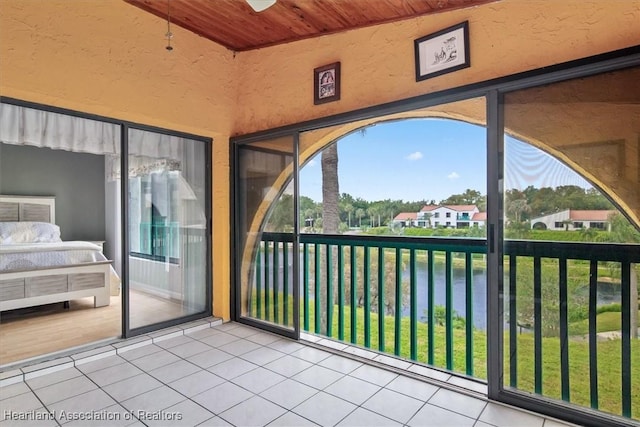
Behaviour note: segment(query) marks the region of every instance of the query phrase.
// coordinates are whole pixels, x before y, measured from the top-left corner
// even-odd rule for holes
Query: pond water
[[[472,307],[474,327],[482,330],[486,329],[486,272],[476,271],[472,278]],[[452,306],[460,317],[466,317],[466,292],[465,269],[454,269],[452,273]],[[417,278],[418,318],[425,317],[428,305],[427,283],[428,277],[426,262],[417,262]],[[434,304],[445,306],[446,300],[446,282],[444,266],[434,266]],[[608,283],[598,283],[597,306],[621,302],[619,287]],[[403,309],[403,315],[408,316],[410,312],[409,306]],[[508,294],[505,294],[505,300],[508,300]],[[402,273],[407,277],[408,271]],[[585,295],[589,291],[585,288]],[[507,282],[504,287],[509,287]]]
[[[487,321],[486,314],[486,274],[484,270],[476,270],[472,277],[472,299],[473,323],[475,328],[485,330]],[[416,266],[417,300],[418,320],[422,320],[426,317],[428,305],[428,292],[427,288],[428,278],[426,261],[417,261]],[[452,272],[452,284],[453,288],[452,297],[453,308],[458,316],[465,317],[466,313],[466,295],[465,270],[454,268]],[[446,296],[445,290],[446,282],[444,265],[434,265],[434,297],[435,305],[445,306]],[[597,306],[613,303],[619,303],[621,299],[618,286],[607,283],[598,283]],[[279,258],[280,268],[279,276],[281,279],[284,268],[282,252]],[[289,287],[293,286],[292,280],[293,274],[291,262],[289,262]],[[407,304],[402,311],[402,316],[409,316],[410,308]],[[403,274],[403,279],[408,281],[409,271],[405,270]],[[303,274],[301,270],[299,283],[303,283]],[[585,286],[584,291],[586,297],[588,290]],[[313,299],[313,291],[309,297]],[[302,255],[300,265],[302,270]],[[268,263],[271,267],[271,259]],[[505,295],[505,301],[509,297]]]
[[[483,272],[472,275],[472,300],[473,322],[475,327],[479,329],[486,329],[486,274]],[[465,269],[453,269],[452,276],[452,300],[453,308],[461,318],[466,316],[466,294]],[[417,266],[416,284],[417,282],[417,297],[418,319],[426,318],[428,305],[428,276],[426,263],[418,262]],[[444,267],[440,268],[434,266],[434,299],[435,305],[445,306],[446,302],[446,280]],[[409,316],[411,308],[407,307],[403,311],[403,315]],[[404,277],[408,277],[409,271],[403,273]]]

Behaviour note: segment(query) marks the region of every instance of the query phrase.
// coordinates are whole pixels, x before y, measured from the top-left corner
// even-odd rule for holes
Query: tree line
[[[525,223],[534,218],[568,209],[585,210],[615,210],[613,204],[595,188],[586,189],[572,184],[554,188],[548,187],[538,188],[530,186],[523,190],[511,189],[505,191],[505,214],[510,223]],[[476,205],[481,212],[486,210],[486,196],[477,190],[467,189],[459,194],[454,194],[442,200],[426,199],[415,201],[406,201],[398,199],[389,199],[370,201],[341,192],[338,199],[339,230],[345,231],[351,228],[378,227],[389,225],[395,216],[402,212],[418,212],[426,205]],[[268,222],[269,231],[289,231],[293,229],[293,195],[283,194],[273,209]],[[319,231],[323,229],[323,202],[317,202],[306,196],[300,196],[299,217],[301,228],[314,229]]]
[[[342,230],[354,227],[379,227],[389,225],[395,216],[402,212],[418,212],[426,205],[477,205],[480,211],[486,210],[486,196],[476,190],[468,189],[460,194],[455,194],[438,202],[434,199],[424,199],[416,201],[406,201],[398,199],[388,199],[373,201],[366,200],[360,197],[354,197],[347,193],[340,194],[338,202],[338,212]],[[300,205],[301,223],[313,228],[322,229],[322,220],[323,204],[305,196],[300,196]]]
[[[580,210],[615,210],[614,205],[595,188],[586,189],[573,185],[565,185],[553,188],[549,187],[538,188],[529,186],[523,190],[511,189],[505,191],[505,209],[507,218],[518,223],[525,222],[538,217],[569,209]]]

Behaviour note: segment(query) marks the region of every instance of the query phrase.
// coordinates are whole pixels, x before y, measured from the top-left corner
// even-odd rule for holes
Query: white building
[[[551,214],[531,219],[531,229],[567,230],[574,230],[592,228],[610,231],[610,227],[609,216],[616,211],[608,210],[578,210],[566,209],[566,210]]]
[[[393,224],[398,224],[403,227],[410,227],[417,226],[417,219],[418,213],[400,213],[392,220]]]
[[[400,213],[393,219],[393,223],[408,227],[435,228],[441,227],[448,228],[453,228],[484,227],[486,220],[486,213],[480,212],[476,205],[426,205],[417,213]]]

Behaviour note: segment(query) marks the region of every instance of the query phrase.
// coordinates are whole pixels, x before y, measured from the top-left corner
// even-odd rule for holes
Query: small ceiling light
[[[173,35],[170,28],[170,0],[167,0],[167,31],[165,35],[167,42],[166,50],[171,51],[174,49],[171,45],[171,40],[173,36]]]
[[[246,0],[246,1],[251,7],[255,12],[262,12],[276,3],[276,0]]]

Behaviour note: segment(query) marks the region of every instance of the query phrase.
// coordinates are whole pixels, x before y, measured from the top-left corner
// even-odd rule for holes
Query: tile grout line
[[[208,323],[210,329],[222,324],[221,320],[217,319],[189,328],[185,328],[172,332],[154,337],[147,335],[136,336],[132,338],[148,337],[148,339],[139,341],[128,345],[116,346],[119,344],[124,344],[127,339],[122,341],[91,349],[79,353],[62,356],[31,365],[15,368],[15,370],[21,372],[17,375],[11,376],[0,380],[0,387],[4,387],[29,380],[41,376],[61,370],[77,366],[114,355],[118,355],[125,352],[151,344],[190,333],[202,329],[207,329],[204,325]],[[73,356],[79,354],[86,353],[110,347],[109,349],[99,353],[75,360]],[[72,359],[69,361],[61,361],[67,358]],[[167,334],[172,336],[163,339]],[[36,367],[41,365],[47,365],[40,368]],[[61,363],[52,363],[57,361]]]
[[[78,366],[122,353],[126,352],[123,348],[134,347],[129,349],[130,350],[143,347],[147,345],[152,344],[176,337],[187,335],[190,332],[194,332],[201,329],[206,329],[206,322],[201,325],[198,325],[193,328],[186,328],[167,334],[160,335],[160,336],[134,343],[129,346],[122,346],[117,348],[112,345],[104,346],[107,347],[114,347],[110,350],[102,351],[102,352],[79,359],[74,359],[72,354],[64,357],[70,357],[71,361],[58,364],[54,364],[41,369],[35,369],[27,373],[20,369],[21,373],[16,377],[20,377],[22,381],[16,381],[15,383],[24,382],[30,391],[46,411],[52,413],[48,406],[44,404],[36,392],[27,382],[28,380],[70,368],[76,368],[81,374],[81,376],[85,378],[95,385],[97,389],[103,392],[119,406],[128,411],[128,409],[122,405],[120,401],[106,391],[91,378],[84,372],[78,369]],[[184,399],[176,403],[177,404],[191,399],[173,388],[145,370],[141,372],[150,376],[161,383],[163,385],[168,387],[177,393],[184,397]],[[209,328],[213,328],[222,322],[217,321],[209,322]],[[77,398],[88,392],[77,395],[62,400]],[[144,425],[144,422],[133,415],[134,418],[134,422],[140,422]],[[203,408],[214,415],[206,420],[209,420],[217,415],[205,408]],[[89,352],[104,348],[103,346],[98,348],[85,351]],[[55,361],[57,359],[53,359],[42,363],[48,365],[51,361]],[[192,363],[177,355],[174,356],[190,363]],[[54,419],[58,426],[63,425],[56,419]],[[137,367],[136,365],[125,359],[125,363],[129,363]],[[10,384],[1,384],[0,386],[4,386],[13,385],[14,383]],[[37,364],[24,367],[39,366]],[[33,374],[35,374],[27,378],[28,374]],[[171,352],[167,349],[163,348],[163,350]],[[152,390],[147,391],[139,394],[140,395]],[[153,391],[159,387],[152,389]],[[139,395],[129,397],[132,398]],[[15,377],[10,377],[10,379],[15,378]],[[127,379],[129,378],[124,378],[123,381]],[[58,402],[51,402],[54,403],[60,403]],[[197,340],[193,338],[195,342]]]
[[[199,406],[205,410],[214,415],[203,422],[212,419],[210,418],[218,417],[226,421],[228,421],[219,415],[215,413],[200,404],[192,398],[185,395],[178,390],[173,387],[168,383],[165,382],[161,379],[154,375],[149,371],[144,370],[143,372],[158,381],[163,386],[165,386],[170,389],[179,394],[185,398],[179,402],[175,403],[173,406],[186,401],[190,401]],[[171,352],[171,348],[178,347],[180,346],[180,344],[173,347],[165,348],[161,346],[162,350],[166,351],[174,355],[180,359],[180,361],[184,361],[197,367],[200,371],[210,372],[207,368],[203,368],[186,359],[183,357]],[[253,392],[237,384],[232,381],[233,379],[243,375],[257,369],[257,367],[230,379],[221,378],[225,381],[233,384],[247,391],[253,395],[249,399],[255,396],[259,396],[259,394]],[[185,329],[185,333],[181,334],[177,333],[171,333],[163,335],[164,339],[157,340],[159,342],[169,339],[178,337],[184,335],[189,335],[186,331],[191,329]],[[247,339],[247,338],[251,336],[242,337],[226,332],[222,331],[220,332],[226,333],[233,336],[239,339],[231,342],[235,342],[241,340],[245,340],[249,342],[253,342]],[[148,390],[139,394],[135,396],[131,396],[129,399],[136,397],[151,391],[156,390],[162,386],[160,386],[150,390]],[[252,362],[246,360],[241,357],[243,355],[235,355],[228,353],[228,354],[233,357],[252,363]],[[215,347],[204,343],[202,344],[208,345],[212,349],[216,349],[223,352],[227,353],[226,352],[218,347]],[[118,405],[122,406],[122,404],[107,392],[105,391],[106,394],[113,399],[118,403]],[[230,409],[246,401],[238,402],[238,403],[224,410],[226,411]],[[159,369],[162,367],[170,365],[171,363],[158,367],[154,369]],[[126,361],[129,363],[137,367],[133,361]],[[201,342],[198,338],[192,338],[194,341]],[[199,328],[192,331],[194,332],[201,329],[207,329],[205,328]],[[218,387],[215,386],[201,392],[203,393],[212,388]],[[256,343],[262,347],[266,347],[265,345]],[[285,356],[287,354],[283,353],[280,358]],[[288,409],[283,407],[286,411],[290,411]],[[168,408],[163,408],[164,411]],[[260,332],[261,331],[257,331],[256,334]],[[152,342],[155,344],[156,340]],[[209,326],[212,328],[215,326]],[[268,401],[270,402],[275,404],[274,402]],[[172,363],[177,363],[176,361]],[[258,367],[260,365],[255,365]],[[168,337],[168,335],[172,335]],[[200,353],[196,353],[195,355]],[[127,379],[123,379],[123,381]],[[203,351],[209,351],[205,350]]]
[[[42,408],[47,412],[52,415],[52,411],[48,408],[40,398],[32,387],[25,381],[25,385],[26,385],[33,396],[42,404]],[[61,423],[54,417],[53,419],[55,423],[59,426],[61,426]]]
[[[359,408],[373,413],[394,422],[399,422],[399,421],[378,413],[362,406],[362,404],[357,404],[347,400],[330,392],[326,391],[327,388],[346,377],[357,379],[368,382],[373,385],[380,387],[375,393],[365,400],[365,403],[367,401],[384,389],[395,391],[385,388],[396,378],[389,380],[385,385],[380,385],[349,375],[359,368],[357,368],[348,373],[341,372],[328,367],[325,367],[319,364],[328,358],[328,357],[317,362],[312,362],[290,354],[284,354],[281,358],[287,355],[312,363],[312,365],[295,374],[297,375],[312,368],[314,366],[331,370],[342,375],[343,376],[330,383],[321,389],[302,382],[292,377],[286,377],[286,379],[277,383],[266,389],[263,392],[270,389],[287,380],[295,381],[300,384],[312,388],[316,392],[306,399],[300,402],[293,408],[289,409],[261,396],[261,393],[255,393],[233,382],[233,379],[251,372],[251,371],[246,372],[228,380],[227,381],[232,383],[237,386],[252,393],[254,395],[248,399],[250,399],[254,396],[260,397],[284,409],[288,412],[290,412],[305,419],[309,419],[294,411],[294,409],[321,393],[323,393],[348,403],[355,406],[354,408],[342,417],[338,422],[338,423],[344,420]],[[429,399],[425,401],[419,399],[415,399],[421,403],[421,405],[411,417],[410,419],[427,404]],[[224,412],[233,408],[247,401],[247,399],[226,409]],[[395,392],[406,397],[412,397],[403,393]],[[441,408],[444,410],[455,413],[455,411],[452,411],[446,408]],[[282,375],[268,368],[265,368],[277,374]],[[234,356],[242,359],[242,355]],[[240,339],[247,339],[251,336],[248,336]],[[468,419],[474,419],[472,418],[467,416]],[[218,415],[220,418],[225,419],[219,415]],[[263,345],[261,346],[269,348]]]
[[[226,383],[230,383],[250,393],[251,395],[250,397],[231,406],[223,411],[219,414],[213,414],[227,422],[232,423],[221,415],[221,414],[245,402],[254,397],[259,397],[285,410],[285,413],[276,418],[277,419],[286,414],[290,412],[307,420],[309,419],[295,412],[291,409],[289,409],[277,403],[265,398],[261,396],[261,393],[272,388],[285,381],[290,380],[314,389],[315,393],[310,396],[306,399],[296,405],[296,407],[300,405],[315,396],[321,392],[334,396],[324,391],[324,389],[318,389],[314,387],[299,381],[290,377],[285,376],[271,369],[263,367],[269,371],[278,375],[282,375],[285,379],[271,386],[264,390],[260,393],[256,393],[232,381],[235,379],[258,369],[261,366],[257,365],[257,367],[250,370],[242,373],[234,377],[228,379],[221,377]],[[219,347],[210,346],[214,349],[224,352],[228,354],[234,358],[240,359],[249,363],[254,363],[246,359],[242,358],[242,355],[249,353],[253,350],[237,355],[232,354],[226,352]],[[260,348],[268,348],[283,354],[278,359],[274,359],[274,361],[282,358],[288,355],[288,356],[295,357],[301,360],[306,361],[305,359],[299,358],[289,353],[280,352],[279,350],[273,349],[267,345],[258,343],[254,343],[260,345]],[[225,345],[230,344],[237,341],[244,340],[253,343],[249,338],[253,335],[249,335],[242,337],[229,332],[223,330],[222,332],[227,334],[232,335],[239,339],[223,345],[221,347]],[[212,411],[196,402],[193,398],[188,397],[186,398],[209,412],[213,413]],[[317,362],[295,374],[296,375],[309,369],[314,366],[321,366],[317,364],[320,362]],[[153,377],[168,387],[177,392],[183,394],[176,390],[168,384],[163,383],[162,381],[155,377]],[[203,371],[210,372],[209,369],[212,367],[206,368],[197,367]],[[212,387],[197,394],[201,394],[216,387]],[[181,360],[193,363],[179,356]],[[257,330],[256,334],[264,331]],[[163,350],[170,352],[170,348]],[[194,337],[194,340],[200,341],[200,340]],[[327,387],[332,384],[331,382]],[[276,419],[269,421],[272,422]],[[347,376],[344,373],[343,376]],[[147,374],[151,375],[150,373]],[[309,421],[314,422],[310,420]]]
[[[375,355],[374,357],[370,358],[343,350],[338,350],[331,346],[322,345],[321,341],[324,340],[334,341],[324,337],[320,338],[311,334],[303,333],[313,339],[305,339],[301,335],[301,341],[304,341],[306,345],[354,360],[392,372],[434,385],[444,389],[481,400],[485,401],[485,405],[479,415],[475,420],[481,422],[480,417],[490,403],[509,409],[537,417],[545,423],[547,419],[556,420],[522,408],[511,406],[502,402],[489,399],[486,394],[449,382],[453,376],[449,374],[449,378],[445,381],[395,366],[387,364],[375,359],[378,355],[386,356],[385,354],[376,352],[371,350],[349,345],[345,348],[350,348],[363,351]],[[434,406],[458,414],[457,412],[431,404]],[[412,362],[410,367],[415,366],[422,366]],[[468,415],[459,414],[471,419]],[[426,368],[432,369],[434,368],[425,365]],[[469,380],[463,377],[455,377],[467,380]],[[559,421],[570,426],[565,421]]]
[[[332,348],[323,346],[314,342],[304,341],[308,346],[329,352],[333,354],[341,356],[363,363],[367,365],[376,367],[401,375],[429,383],[435,386],[441,387],[473,397],[488,401],[489,400],[486,395],[451,383],[414,372],[407,369],[404,369],[389,365],[379,361],[361,356],[352,353],[339,351]]]
[[[261,366],[256,365],[256,367],[234,377],[228,379],[221,377],[219,377],[225,381],[223,383],[202,391],[193,397],[206,392],[225,383],[230,383],[250,393],[251,395],[250,397],[227,408],[219,414],[217,414],[202,405],[191,397],[187,397],[179,391],[174,388],[169,384],[164,383],[164,382],[148,372],[146,373],[151,376],[160,382],[167,387],[184,396],[188,400],[192,402],[202,408],[208,412],[213,414],[213,416],[199,424],[201,424],[213,418],[217,417],[227,422],[232,423],[221,415],[221,414],[245,402],[254,397],[259,397],[275,405],[280,407],[285,410],[285,413],[280,416],[292,411],[284,407],[261,396],[260,397],[260,393],[256,393],[240,385],[233,382],[233,378],[234,379],[241,376],[256,370]],[[242,354],[238,355],[231,354],[223,350],[219,347],[215,347],[205,343],[204,344],[209,346],[213,349],[216,349],[230,355],[233,358],[237,358],[252,364],[254,363],[242,358]],[[238,336],[223,330],[220,332],[231,335],[239,339],[222,345],[223,346],[237,341],[244,340],[253,343],[254,342],[248,339],[251,335],[243,337]],[[176,355],[180,360],[185,361],[197,367],[202,371],[209,372],[213,375],[219,376],[209,371],[211,367],[207,368],[203,368],[184,358],[178,355]],[[266,389],[265,391],[290,378],[286,377],[285,376],[285,380],[279,382]],[[254,343],[260,345],[260,348],[271,348],[266,345],[258,343]],[[174,355],[176,353],[171,352],[170,348],[163,348],[164,350],[169,352]],[[286,353],[280,352],[282,355],[277,360],[286,356]],[[264,368],[279,375],[278,373],[267,368]],[[198,338],[192,338],[196,341],[201,342]],[[257,330],[256,334],[264,331]],[[252,352],[251,350],[246,353]],[[180,345],[174,346],[179,347]],[[276,419],[269,421],[271,422]],[[275,351],[279,351],[274,349],[273,349]],[[219,364],[225,361],[218,363]]]
[[[331,396],[344,400],[338,396],[333,395],[329,392],[325,391],[326,388],[330,386],[344,377],[348,376],[350,375],[341,372],[332,370],[333,371],[342,374],[342,377],[331,383],[322,389],[316,389],[313,387],[292,378],[286,377],[285,376],[285,380],[279,382],[273,385],[267,389],[274,387],[287,379],[290,379],[304,385],[315,389],[317,391],[307,399],[295,406],[298,406],[315,396],[321,392],[323,392]],[[160,379],[149,372],[143,371],[147,374],[158,381],[163,385],[182,395],[185,399],[178,403],[185,402],[183,401],[189,400],[195,403],[204,409],[208,412],[213,413],[214,416],[217,416],[228,421],[224,418],[218,414],[217,415],[201,405],[196,402],[187,396],[181,393],[170,385],[164,382]],[[251,393],[250,399],[256,396],[260,397],[264,399],[264,397],[260,396],[260,393],[256,393],[237,384],[233,382],[233,379],[246,374],[254,370],[253,368],[252,370],[248,371],[237,376],[229,379],[225,379],[226,382],[229,382]],[[184,334],[169,333],[171,334],[166,334],[162,336],[165,339],[156,340],[152,343],[163,341],[167,339],[176,338],[182,335],[187,335],[186,333]],[[302,416],[291,409],[289,409],[267,399],[266,400],[278,406],[279,406],[287,412],[292,412],[297,415]],[[302,372],[309,369],[314,366],[322,367],[326,369],[330,369],[332,368],[327,368],[318,364],[326,359],[322,359],[321,361],[315,362],[310,367],[306,368],[301,371]],[[343,419],[347,417],[354,411],[358,408],[362,408],[369,411],[369,409],[365,408],[360,405],[355,405],[355,408],[344,416]],[[120,406],[122,406],[121,402],[116,399],[110,394],[106,390],[102,390]],[[225,409],[225,411],[229,410],[236,406],[241,404],[247,401],[248,399],[245,400],[237,403],[237,404]],[[251,342],[248,338],[251,336],[240,337],[235,335],[233,336],[238,337],[238,341],[241,340],[245,340]],[[99,389],[103,389],[83,372],[82,374],[95,384]],[[229,354],[232,356],[246,361],[248,360],[241,358],[243,354],[237,355]],[[167,348],[162,348],[163,350],[175,355],[175,353],[172,353],[170,349],[174,347]],[[176,355],[180,360],[188,362],[192,364],[193,363],[189,361],[180,356]],[[160,387],[155,387],[157,388],[152,389],[139,394],[138,396],[153,390],[155,390]],[[378,392],[386,387],[388,383],[385,385],[380,387],[380,389],[374,395],[378,393]],[[283,353],[277,360],[287,355],[287,353]],[[201,368],[194,364],[196,366],[203,371],[207,371],[207,369]],[[260,347],[270,348],[260,343]],[[142,347],[135,342],[136,348]],[[388,419],[394,421],[398,421],[387,417],[384,417]],[[278,373],[267,368],[270,372]],[[200,341],[196,338],[194,338],[194,341]],[[135,366],[135,364],[130,361],[126,362],[131,363]],[[418,410],[426,403],[425,401]],[[288,354],[292,357],[297,357],[290,354]],[[215,348],[219,349],[219,348],[211,346],[211,348]],[[371,412],[378,414],[375,411]],[[300,360],[306,360],[301,358],[300,358]],[[147,341],[146,344],[150,344]],[[352,402],[346,401],[352,404]],[[379,415],[383,416],[385,415],[377,414]],[[179,347],[180,345],[174,346]],[[134,398],[135,396],[129,397]],[[167,366],[166,364],[162,366]],[[394,381],[390,380],[389,382]],[[155,369],[159,369],[159,367]],[[123,381],[125,380],[127,379],[123,379]],[[370,398],[374,396],[372,395]],[[225,350],[219,350],[224,351]],[[273,350],[276,351],[278,350]],[[109,356],[104,356],[107,357]],[[354,378],[356,377],[351,377]]]
[[[481,422],[480,418],[488,406],[488,403],[491,402],[503,407],[532,415],[541,419],[544,424],[548,418],[536,413],[532,413],[521,408],[516,408],[489,400],[486,396],[476,390],[469,390],[460,385],[454,384],[447,381],[443,381],[408,370],[413,366],[422,366],[410,363],[409,368],[403,368],[389,364],[377,359],[380,354],[364,349],[362,350],[375,355],[371,358],[345,351],[343,349],[351,346],[347,346],[340,350],[337,345],[331,346],[323,345],[320,341],[325,339],[318,339],[314,341],[304,340],[302,345],[308,348],[314,348],[336,356],[355,361],[370,366],[388,371],[408,378],[412,378],[426,383],[430,383],[435,386],[485,401],[485,403],[477,418],[473,418],[450,409],[434,404],[430,404],[441,409]],[[188,328],[182,328],[178,331],[172,331],[165,334],[154,336],[140,336],[149,338],[126,345],[117,346],[113,344],[85,351],[84,353],[88,353],[102,349],[106,350],[95,354],[91,354],[86,357],[75,359],[73,354],[60,358],[61,360],[67,357],[72,360],[56,364],[50,365],[53,360],[41,362],[47,366],[40,369],[36,369],[26,372],[23,370],[39,365],[37,364],[21,368],[18,375],[6,378],[0,381],[0,386],[6,386],[21,382],[25,382],[30,379],[72,367],[77,367],[90,362],[99,360],[114,355],[119,355],[131,350],[182,336],[187,336],[191,333],[209,328],[215,329],[217,326],[224,325],[220,320],[215,320],[204,323]],[[294,376],[299,374],[315,366],[324,368],[342,374],[340,378],[321,389],[316,388],[285,375],[285,379],[276,383],[261,392],[268,390],[289,379],[312,388],[317,391],[302,402],[298,403],[296,407],[307,401],[322,392],[334,397],[355,405],[355,408],[344,416],[339,422],[341,422],[359,408],[370,411],[361,404],[355,404],[338,396],[336,396],[324,390],[333,384],[348,376],[352,378],[363,379],[350,376],[355,370],[346,373],[332,368],[320,365],[327,358],[314,362],[305,359],[292,354],[303,349],[294,350],[293,352],[284,352],[268,346],[278,340],[265,344],[259,342],[255,342],[249,339],[253,335],[264,332],[258,328],[250,328],[257,333],[243,336],[233,334],[232,330],[238,327],[249,327],[235,322],[229,322],[232,324],[237,324],[238,326],[231,328],[218,329],[221,333],[225,333],[236,337],[238,341],[242,340],[259,345],[256,349],[237,355],[228,353],[221,349],[204,342],[203,344],[228,354],[234,358],[240,359],[249,363],[254,363],[249,360],[243,358],[242,356],[255,350],[264,349],[270,349],[283,354],[277,358],[269,362],[270,363],[288,356],[295,357],[303,361],[312,363],[312,365],[295,374]],[[258,368],[255,368],[236,376],[230,379],[222,378],[225,382],[231,383],[251,393],[250,399],[256,396],[260,397],[271,403],[284,409],[285,413],[276,418],[277,419],[288,413],[292,413],[303,418],[308,419],[292,410],[296,408],[289,409],[261,396],[260,393],[255,393],[233,382],[233,379],[246,374]],[[142,371],[162,384],[185,398],[176,404],[189,400],[214,415],[206,420],[210,420],[214,417],[223,418],[177,390],[171,386],[145,370]],[[185,361],[198,368],[199,371],[209,372],[210,367],[206,368],[201,367],[181,356],[172,352],[170,348],[179,347],[183,344],[179,344],[175,346],[166,348],[158,346],[163,350],[175,356],[181,361]],[[426,401],[422,401],[422,405],[416,411],[409,420],[409,421],[436,395],[437,391],[429,397]],[[390,380],[371,396],[364,401],[367,401],[384,389],[391,391],[396,391],[386,388],[393,380]],[[100,389],[104,389],[92,380],[84,372],[80,371],[82,375],[86,377]],[[27,384],[30,391],[37,397],[43,408],[47,408],[37,396],[31,387]],[[226,411],[249,400],[246,399],[224,410]],[[105,391],[107,395],[122,407],[121,403]],[[269,368],[262,367],[280,376],[281,374]],[[391,420],[392,419],[374,411],[371,412]],[[125,360],[125,362],[137,367],[133,361]],[[202,342],[201,338],[197,338],[189,337],[195,341]],[[205,350],[188,356],[189,357],[196,355],[209,350]],[[404,396],[413,397],[401,392],[397,392]],[[216,387],[215,386],[201,392],[202,393]],[[130,398],[138,396],[147,392],[146,391]],[[229,344],[236,341],[232,341],[223,345]],[[291,340],[295,343],[299,341]],[[357,350],[358,347],[352,347]],[[160,366],[154,369],[162,368]],[[28,374],[37,374],[31,376]],[[255,365],[259,367],[262,365]]]

